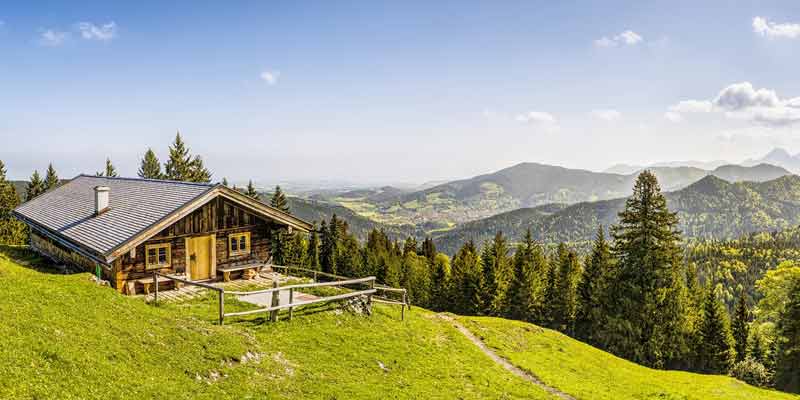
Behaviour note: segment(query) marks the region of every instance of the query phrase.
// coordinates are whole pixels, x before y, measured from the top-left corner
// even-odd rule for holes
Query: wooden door
[[[195,237],[187,238],[187,253],[190,280],[206,280],[213,277],[215,260],[214,241],[212,236]]]

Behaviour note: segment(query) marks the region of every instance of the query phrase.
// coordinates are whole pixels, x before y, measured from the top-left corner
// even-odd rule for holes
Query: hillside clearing
[[[498,354],[520,368],[532,373],[547,385],[555,387],[580,399],[620,400],[629,399],[691,399],[704,400],[727,399],[767,400],[800,399],[800,396],[775,391],[756,388],[727,376],[705,375],[685,372],[653,370],[619,358],[554,331],[523,322],[487,317],[456,317],[460,322]]]
[[[213,303],[200,301],[156,307],[96,285],[87,274],[63,275],[23,267],[11,258],[35,265],[41,262],[21,248],[0,248],[0,314],[6,316],[0,327],[0,399],[187,398],[264,398],[357,399],[400,398],[455,398],[548,399],[550,395],[497,366],[447,323],[420,308],[406,314],[406,321],[400,322],[395,308],[377,306],[371,318],[323,309],[310,310],[291,322],[268,323],[258,318],[236,320],[224,326],[215,326]]]

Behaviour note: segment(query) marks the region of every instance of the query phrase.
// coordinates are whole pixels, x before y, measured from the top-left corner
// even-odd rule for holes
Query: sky
[[[63,178],[101,170],[108,156],[123,176],[135,176],[140,158],[149,146],[163,159],[177,130],[194,152],[201,155],[217,180],[244,181],[253,178],[257,185],[287,182],[416,183],[473,176],[528,161],[597,170],[619,163],[640,164],[678,160],[739,160],[760,156],[777,146],[800,153],[800,1],[553,2],[549,1],[238,2],[5,2],[0,5],[0,155],[13,179],[24,178],[52,162]]]

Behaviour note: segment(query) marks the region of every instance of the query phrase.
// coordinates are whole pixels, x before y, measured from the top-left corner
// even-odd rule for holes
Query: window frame
[[[149,244],[145,246],[145,250],[144,254],[145,258],[145,269],[147,270],[167,268],[171,267],[171,243],[167,243]],[[159,262],[159,249],[165,249],[166,260],[164,264]],[[155,250],[155,263],[151,263],[150,256],[150,250]]]
[[[251,252],[251,232],[239,232],[239,233],[228,234],[228,248],[229,256],[234,256],[249,255]],[[241,247],[241,240],[243,237],[245,240],[245,247],[243,250]],[[234,249],[233,243],[236,243],[236,249]]]

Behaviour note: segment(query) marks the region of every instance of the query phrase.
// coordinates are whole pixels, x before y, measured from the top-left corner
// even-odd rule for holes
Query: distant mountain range
[[[779,230],[800,224],[800,176],[790,175],[764,182],[745,182],[731,183],[713,175],[709,175],[685,188],[666,194],[669,209],[678,213],[681,229],[687,237],[729,238],[756,231]],[[549,205],[519,209],[463,224],[451,230],[433,234],[435,243],[440,250],[452,254],[464,241],[473,240],[479,245],[498,231],[502,231],[513,240],[519,240],[529,227],[537,239],[547,242],[591,240],[598,226],[602,225],[607,228],[617,221],[617,215],[624,206],[625,198],[593,202],[584,202],[572,205]]]
[[[630,193],[638,173],[632,173],[627,175],[566,168],[536,163],[522,163],[492,173],[445,183],[424,190],[409,192],[390,188],[368,191],[350,192],[335,199],[344,205],[357,210],[369,210],[370,215],[380,221],[400,221],[415,225],[449,226],[487,217],[512,210],[554,203],[574,204],[579,202],[604,200],[625,197]],[[767,164],[759,164],[749,167],[725,165],[709,170],[692,167],[656,167],[650,168],[657,176],[664,190],[676,190],[687,186],[710,174],[729,181],[768,181],[791,173],[785,169]]]
[[[616,164],[602,171],[604,172],[622,174],[631,174],[646,169],[650,169],[658,167],[689,167],[707,170],[713,170],[724,165],[736,164],[722,160],[716,160],[714,161],[679,161],[663,162],[647,165]],[[800,153],[793,155],[783,148],[775,148],[761,158],[750,158],[738,164],[744,166],[752,166],[760,164],[769,164],[781,167],[795,174],[800,173]]]

